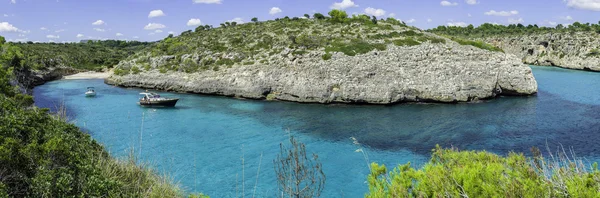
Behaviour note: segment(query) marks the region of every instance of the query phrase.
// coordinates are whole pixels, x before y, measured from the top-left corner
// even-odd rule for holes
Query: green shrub
[[[330,60],[332,58],[332,54],[328,53],[327,53],[323,55],[322,54],[322,59],[325,60]]]
[[[136,66],[132,67],[131,71],[132,71],[133,74],[138,74],[142,71]]]
[[[462,45],[469,45],[482,49],[490,51],[503,52],[504,52],[503,50],[499,48],[489,44],[485,43],[481,41],[475,41],[463,39],[455,37],[451,37],[451,41],[452,40]]]
[[[600,50],[598,49],[593,49],[587,54],[585,55],[588,57],[596,57],[600,56]]]
[[[246,61],[248,62],[243,62],[243,65],[254,65],[255,62],[253,61]]]
[[[295,55],[303,55],[308,53],[308,51],[302,50],[295,50],[297,51],[293,51],[292,54]]]
[[[368,177],[369,192],[365,197],[494,197],[600,197],[600,172],[595,164],[592,170],[587,171],[581,161],[566,160],[562,157],[562,161],[548,162],[544,160],[538,150],[534,148],[534,158],[528,158],[521,154],[511,153],[503,157],[483,151],[459,151],[452,149],[442,149],[438,146],[434,150],[430,161],[417,171],[411,167],[410,163],[396,167],[389,174],[386,167],[373,163],[370,167],[372,172]]]
[[[121,68],[118,68],[114,69],[114,74],[119,76],[123,76],[129,74],[129,71],[127,70],[125,70]]]
[[[383,44],[371,44],[368,42],[360,40],[355,40],[351,42],[335,42],[333,43],[329,46],[325,48],[326,53],[335,51],[337,52],[341,52],[349,56],[354,56],[358,54],[364,54],[371,51],[375,49],[382,49],[386,50],[384,46],[382,47]]]
[[[393,43],[397,46],[413,46],[420,45],[420,43],[411,38],[407,38],[405,39],[398,39],[393,41]]]
[[[165,74],[163,73],[167,73],[168,70],[165,68],[161,68],[160,67],[159,72]]]
[[[341,10],[333,9],[335,10],[332,10],[328,13],[331,18],[330,17],[330,21],[334,22],[335,23],[343,23],[348,19],[348,15],[345,11]]]

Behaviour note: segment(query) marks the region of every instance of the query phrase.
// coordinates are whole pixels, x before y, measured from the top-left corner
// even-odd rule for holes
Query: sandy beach
[[[83,72],[71,75],[65,76],[64,75],[63,79],[104,79],[109,77],[112,73],[112,71],[106,72],[95,72],[92,71],[88,72]]]

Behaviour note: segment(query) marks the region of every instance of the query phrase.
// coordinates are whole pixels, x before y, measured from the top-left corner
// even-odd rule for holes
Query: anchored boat
[[[144,92],[139,94],[144,96],[139,100],[139,105],[144,106],[157,106],[170,107],[174,107],[179,99],[177,98],[164,98],[162,97],[158,94],[150,92]]]
[[[87,87],[87,91],[85,92],[85,96],[88,97],[92,97],[96,96],[96,91],[95,93],[94,87]]]

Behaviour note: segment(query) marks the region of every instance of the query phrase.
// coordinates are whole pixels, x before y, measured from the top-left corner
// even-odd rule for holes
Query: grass
[[[398,39],[391,41],[397,46],[413,46],[420,45],[421,43],[411,38],[408,38],[404,39]]]
[[[331,45],[325,48],[325,52],[329,53],[330,52],[341,52],[348,56],[354,56],[358,54],[363,54],[367,53],[376,49],[381,50],[385,50],[385,45],[383,44],[372,44],[368,42],[360,40],[355,40],[357,41],[347,42],[335,42]]]
[[[481,41],[475,41],[464,39],[459,38],[455,37],[450,37],[450,39],[462,45],[469,45],[482,49],[490,51],[499,52],[504,52],[502,49],[492,45],[486,43]]]

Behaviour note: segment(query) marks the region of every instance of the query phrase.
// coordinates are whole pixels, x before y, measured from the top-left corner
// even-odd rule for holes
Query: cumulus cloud
[[[77,38],[81,38],[85,36],[82,34],[77,34],[76,36]]]
[[[397,15],[395,13],[391,13],[387,16],[390,17],[395,17]]]
[[[466,3],[470,5],[474,5],[480,3],[476,0],[465,0],[465,4]]]
[[[117,38],[118,37],[123,36],[123,34],[121,33],[116,33]]]
[[[57,39],[61,37],[58,35],[47,35],[46,37],[50,39]]]
[[[412,18],[411,19],[404,21],[407,23],[412,23],[416,22],[416,20]]]
[[[187,23],[187,26],[198,26],[202,24],[201,20],[199,19],[195,19],[194,18],[190,19]]]
[[[563,17],[559,17],[563,20],[571,21],[574,19],[570,16],[567,16]]]
[[[382,9],[377,9],[369,7],[364,10],[364,12],[367,14],[372,15],[378,17],[384,16],[386,13],[386,11]]]
[[[16,0],[11,0],[11,4],[16,4]]]
[[[508,18],[508,23],[511,24],[524,23],[524,20],[521,18],[516,19],[510,18],[509,20]]]
[[[106,23],[102,20],[98,20],[94,22],[93,21],[92,25],[96,25],[96,26],[100,25],[104,25]]]
[[[105,32],[106,30],[105,29],[97,28],[92,28],[96,31],[101,32]]]
[[[469,25],[464,22],[448,22],[447,24],[448,26],[452,26],[465,27]]]
[[[221,4],[222,2],[222,0],[192,0],[194,4]]]
[[[566,2],[568,7],[579,9],[596,11],[600,11],[600,0],[564,0],[564,2]]]
[[[7,14],[3,14],[4,17],[9,17],[9,15]]]
[[[173,31],[169,31],[168,34],[175,34],[175,32]]]
[[[427,19],[427,21],[428,23],[432,22],[432,19],[428,18],[430,19]]]
[[[344,10],[351,7],[358,7],[357,3],[356,5],[352,0],[342,0],[342,2],[337,2],[333,3],[330,7],[332,9]]]
[[[40,30],[45,30],[43,31],[48,30],[47,28],[43,27],[41,27]]]
[[[274,15],[282,12],[282,10],[278,7],[274,7],[270,9],[269,13],[270,15]]]
[[[150,23],[143,28],[146,30],[150,30],[161,29],[166,28],[166,26],[162,24],[158,23]]]
[[[138,36],[133,36],[132,38],[136,39],[140,38]]]
[[[458,4],[457,2],[453,2],[445,1],[446,0],[442,1],[441,0],[440,5],[445,6],[457,6]]]
[[[58,33],[66,31],[63,29],[59,29],[61,30],[56,30],[55,33]]]
[[[19,29],[17,28],[11,24],[7,22],[0,22],[0,32],[19,32]]]
[[[484,13],[485,15],[496,16],[510,16],[519,14],[519,12],[515,10],[509,11],[499,11],[491,10],[489,11]]]
[[[238,17],[235,18],[231,20],[226,21],[229,22],[236,22],[238,24],[243,24],[244,22],[242,18]]]
[[[152,18],[157,17],[165,16],[164,12],[161,10],[153,10],[149,13],[148,18]]]

